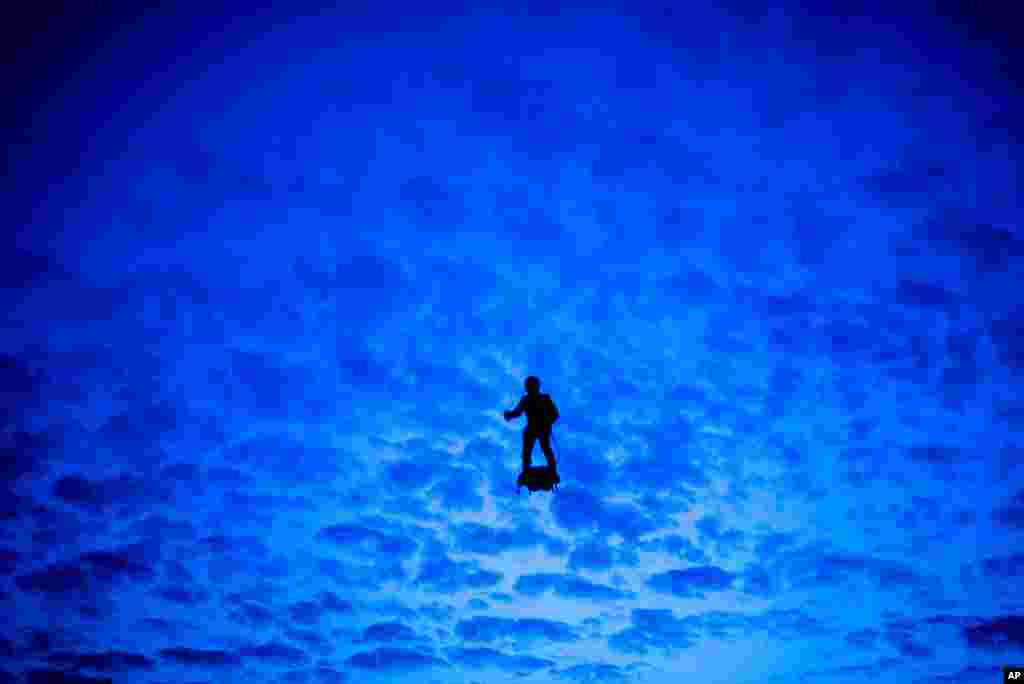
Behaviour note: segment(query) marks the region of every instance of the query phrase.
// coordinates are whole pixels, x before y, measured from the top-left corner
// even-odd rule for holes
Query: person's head
[[[540,381],[537,377],[533,376],[529,376],[525,381],[525,387],[528,394],[535,394],[539,392],[540,386]]]

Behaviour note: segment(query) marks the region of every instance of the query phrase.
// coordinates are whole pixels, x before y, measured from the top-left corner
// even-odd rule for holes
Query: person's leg
[[[546,458],[548,467],[553,471],[557,471],[555,455],[550,443],[551,433],[550,431],[544,431],[539,437],[542,450]]]
[[[537,437],[536,433],[528,428],[523,430],[522,463],[523,473],[531,466],[531,456],[534,443]]]

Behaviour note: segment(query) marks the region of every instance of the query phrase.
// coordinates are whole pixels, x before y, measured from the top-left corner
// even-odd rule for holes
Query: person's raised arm
[[[506,421],[521,416],[523,412],[523,400],[521,399],[513,410],[509,411],[508,410],[504,411],[504,417]]]

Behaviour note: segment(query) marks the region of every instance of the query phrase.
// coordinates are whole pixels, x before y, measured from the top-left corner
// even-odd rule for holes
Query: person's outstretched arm
[[[516,418],[522,415],[523,411],[523,400],[521,399],[514,409],[510,411],[506,410],[503,415],[506,421]]]

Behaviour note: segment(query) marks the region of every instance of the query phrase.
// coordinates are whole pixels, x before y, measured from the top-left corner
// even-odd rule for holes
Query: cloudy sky
[[[996,682],[1000,664],[1024,662],[1024,494],[1022,479],[1024,320],[1018,128],[999,23],[976,16],[742,7],[455,11],[426,16],[389,6],[236,14],[213,4],[197,12],[42,16],[8,31],[25,73],[11,110],[0,346],[0,612],[0,684],[416,682],[420,684],[750,682]],[[562,484],[558,492],[516,492],[521,424],[503,422],[529,374],[538,375],[563,413],[555,432]]]

